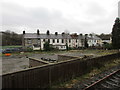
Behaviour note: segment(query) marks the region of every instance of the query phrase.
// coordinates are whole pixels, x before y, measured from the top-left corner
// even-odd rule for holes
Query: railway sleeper
[[[106,81],[107,84],[113,87],[120,87],[118,85],[113,83],[114,82]]]
[[[107,84],[102,84],[98,87],[110,89],[112,88],[114,87],[112,87]]]
[[[120,78],[119,78],[116,76],[112,76],[113,79],[120,80]]]
[[[116,76],[120,78],[120,74],[116,74]]]
[[[119,83],[119,81],[115,79],[110,78],[109,80],[115,83]]]

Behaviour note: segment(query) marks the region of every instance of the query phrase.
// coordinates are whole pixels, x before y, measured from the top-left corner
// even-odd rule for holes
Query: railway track
[[[120,66],[116,66],[118,67],[111,68],[109,71],[105,71],[105,72],[98,75],[93,78],[86,81],[81,84],[78,84],[76,85],[72,87],[77,88],[77,90],[100,90],[107,89],[114,90],[112,89],[116,90],[120,90]]]

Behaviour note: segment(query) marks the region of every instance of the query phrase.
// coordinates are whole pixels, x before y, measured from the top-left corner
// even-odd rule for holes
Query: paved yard
[[[29,62],[28,58],[24,57],[26,56],[22,57],[17,57],[11,56],[9,57],[3,57],[2,60],[2,72],[5,73],[13,72],[17,71],[22,70],[29,67]]]

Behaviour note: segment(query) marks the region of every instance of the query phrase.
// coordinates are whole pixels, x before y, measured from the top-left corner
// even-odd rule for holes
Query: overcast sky
[[[0,18],[0,24],[2,20],[2,25],[0,25],[0,29],[3,31],[8,30],[16,31],[14,32],[21,33],[24,29],[26,32],[27,33],[36,33],[37,29],[41,29],[40,30],[41,33],[45,33],[48,30],[50,30],[50,33],[58,32],[60,33],[64,31],[66,31],[72,33],[93,33],[93,32],[98,34],[105,33],[111,33],[115,18],[118,16],[118,1],[120,0],[1,0],[0,2],[2,9],[2,18]]]

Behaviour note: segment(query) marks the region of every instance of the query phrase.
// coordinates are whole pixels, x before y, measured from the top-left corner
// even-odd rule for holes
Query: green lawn
[[[22,47],[21,45],[18,45],[14,46],[2,46],[2,49],[11,48]]]

